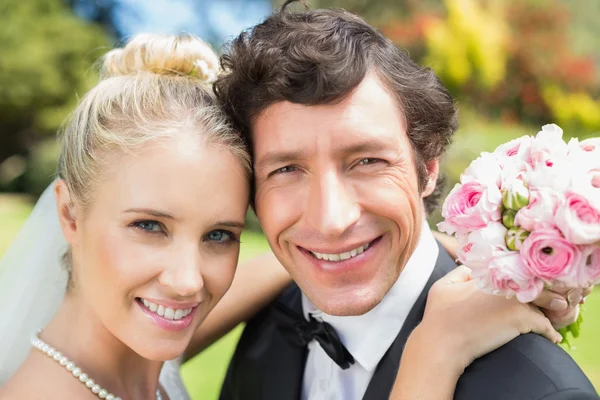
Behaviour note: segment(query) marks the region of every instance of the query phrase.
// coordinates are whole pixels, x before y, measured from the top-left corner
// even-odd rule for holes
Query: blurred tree
[[[359,15],[364,18],[369,22],[378,26],[383,23],[391,19],[402,19],[421,12],[425,10],[432,12],[444,10],[442,0],[405,0],[401,1],[379,0],[305,0],[304,3],[308,5],[311,9],[320,8],[331,8],[344,9],[352,13]],[[273,0],[274,8],[279,8],[284,2],[284,0]],[[301,7],[300,3],[297,7]]]
[[[28,156],[28,150],[45,137],[52,137],[77,100],[77,96],[85,93],[96,80],[96,76],[90,66],[106,48],[107,43],[106,36],[100,27],[77,18],[64,0],[5,0],[0,3],[0,50],[2,54],[0,58],[0,168],[5,160],[14,155]]]
[[[537,123],[556,122],[565,128],[578,132],[600,130],[600,120],[597,116],[600,111],[600,104],[597,100],[600,94],[600,81],[597,74],[597,66],[592,57],[593,53],[577,53],[575,44],[581,36],[574,37],[575,30],[568,29],[579,24],[573,18],[568,5],[574,2],[555,0],[534,0],[520,1],[512,0],[508,15],[513,37],[508,65],[511,89],[497,92],[495,97],[499,102],[490,104],[500,106],[520,119]],[[595,51],[599,50],[597,42]]]
[[[595,20],[600,4],[597,0],[583,0],[579,2],[564,0],[444,0],[444,9],[413,7],[408,15],[389,18],[379,26],[383,33],[409,52],[414,59],[426,65],[432,66],[452,92],[462,103],[474,108],[479,115],[499,118],[511,122],[541,123],[556,122],[576,135],[585,135],[600,131],[600,61],[600,27]]]

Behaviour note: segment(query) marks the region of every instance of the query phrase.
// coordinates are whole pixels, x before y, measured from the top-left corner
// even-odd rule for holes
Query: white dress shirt
[[[410,310],[425,286],[434,268],[439,252],[438,246],[426,221],[424,220],[418,244],[397,281],[378,305],[364,315],[346,317],[332,316],[319,311],[303,294],[302,303],[304,316],[308,319],[309,314],[320,320],[327,322],[335,328],[342,342],[355,359],[355,363],[344,371],[334,363],[314,339],[308,346],[308,355],[305,367],[302,388],[302,400],[361,400],[365,393],[376,367],[397,336]]]

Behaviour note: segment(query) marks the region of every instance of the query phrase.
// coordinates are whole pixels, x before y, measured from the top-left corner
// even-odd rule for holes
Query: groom
[[[284,9],[237,38],[223,59],[226,74],[215,84],[217,94],[252,147],[255,175],[253,204],[272,249],[296,282],[271,306],[249,321],[233,357],[221,395],[221,400],[355,399],[387,399],[393,385],[405,341],[422,317],[429,287],[456,265],[434,239],[423,215],[436,207],[439,163],[458,125],[453,99],[430,70],[419,67],[402,51],[358,17],[342,11],[324,10],[293,12]],[[593,387],[575,363],[558,347],[538,335],[525,335],[472,363],[458,382],[455,399],[596,399]],[[294,327],[299,321],[309,330],[300,332]]]

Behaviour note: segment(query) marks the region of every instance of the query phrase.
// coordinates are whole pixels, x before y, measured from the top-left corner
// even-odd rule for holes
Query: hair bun
[[[215,52],[206,42],[191,34],[177,35],[140,34],[133,37],[124,47],[111,50],[103,57],[102,76],[107,77],[129,75],[134,75],[144,71],[162,75],[187,76],[195,77],[206,83],[211,83],[215,81],[219,72],[219,59]]]

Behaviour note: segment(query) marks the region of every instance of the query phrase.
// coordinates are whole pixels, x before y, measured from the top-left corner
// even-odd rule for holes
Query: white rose
[[[471,163],[469,167],[465,170],[460,179],[463,184],[474,181],[487,184],[495,185],[500,188],[502,170],[497,158],[492,153],[486,152],[482,152],[480,156]]]
[[[459,248],[457,252],[458,259],[465,265],[472,269],[487,268],[490,260],[495,256],[503,252],[508,251],[505,240],[507,229],[499,222],[491,222],[486,226],[472,232],[468,235],[458,236]]]

